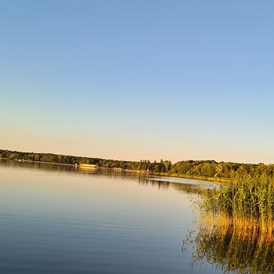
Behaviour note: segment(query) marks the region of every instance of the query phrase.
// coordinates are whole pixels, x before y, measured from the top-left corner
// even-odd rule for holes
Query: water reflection
[[[0,240],[1,244],[0,253],[0,273],[56,273],[60,274],[65,273],[151,273],[189,273],[188,268],[189,264],[184,264],[179,260],[182,237],[192,225],[192,210],[186,192],[192,187],[187,185],[169,183],[158,177],[139,176],[139,174],[113,172],[109,170],[79,170],[72,166],[54,165],[48,164],[1,161],[0,168]],[[190,182],[186,180],[181,182]]]
[[[273,232],[269,233],[262,233],[256,224],[255,220],[239,220],[232,225],[230,221],[224,216],[213,217],[215,218],[207,218],[203,217],[201,220],[198,232],[195,237],[190,233],[183,246],[183,251],[190,242],[194,243],[193,250],[193,267],[205,260],[218,269],[219,269],[226,273],[228,272],[243,273],[274,273],[274,237]]]
[[[76,175],[95,175],[99,176],[102,175],[111,178],[127,179],[129,178],[135,181],[144,186],[147,185],[156,187],[163,190],[167,189],[171,187],[179,191],[196,194],[199,192],[200,185],[196,181],[192,182],[191,180],[187,179],[180,179],[181,182],[170,182],[170,178],[166,177],[153,176],[120,170],[116,170],[104,168],[94,169],[81,169],[74,165],[57,164],[47,163],[32,162],[20,161],[12,161],[4,159],[0,159],[0,166],[23,169],[29,169],[42,171],[47,172],[72,173]]]
[[[74,165],[55,164],[47,163],[32,162],[24,161],[13,161],[5,159],[0,159],[0,165],[2,166],[16,168],[26,168],[37,169],[45,171],[49,171],[68,172],[75,172],[76,168]]]
[[[185,193],[191,193],[196,198],[199,191],[200,183],[196,181],[144,175],[107,169],[91,170],[79,170],[74,166],[0,160],[0,165],[8,171],[3,173],[7,180],[3,180],[1,188],[0,211],[0,237],[2,248],[0,252],[0,269],[7,270],[6,261],[13,268],[19,267],[22,260],[37,268],[36,271],[24,273],[41,273],[41,261],[52,267],[48,262],[56,262],[61,256],[68,266],[78,269],[85,268],[86,273],[106,273],[103,261],[108,255],[108,264],[113,263],[113,268],[108,273],[128,273],[128,269],[136,269],[136,273],[190,273],[189,264],[192,250],[193,273],[219,273],[224,272],[247,273],[274,273],[274,234],[261,234],[253,223],[241,220],[235,225],[220,216],[214,219],[202,217],[196,234],[190,234],[183,247],[186,253],[179,265],[177,260],[180,249],[182,237],[192,226],[192,217]],[[50,176],[56,172],[70,175],[72,176]],[[96,270],[89,272],[95,264],[100,264]],[[139,265],[148,271],[138,271]],[[41,176],[41,171],[47,172],[46,176]],[[13,172],[16,167],[21,172]],[[32,172],[37,172],[38,176],[33,176]],[[59,273],[69,273],[59,269]],[[209,271],[208,263],[213,266]],[[84,253],[85,257],[77,256]],[[19,255],[18,250],[24,250]]]

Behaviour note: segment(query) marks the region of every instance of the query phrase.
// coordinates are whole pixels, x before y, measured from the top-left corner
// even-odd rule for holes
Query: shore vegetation
[[[228,225],[235,227],[240,227],[243,223],[244,226],[248,224],[264,233],[265,232],[272,233],[274,228],[273,224],[274,222],[274,182],[273,178],[253,178],[239,178],[229,183],[219,185],[215,188],[201,189],[201,197],[199,204],[201,210],[204,216],[212,215],[216,217],[222,216],[226,216]]]
[[[19,161],[23,161],[42,162],[55,164],[78,165],[84,164],[95,165],[100,168],[109,168],[118,170],[139,171],[145,172],[149,174],[188,178],[193,179],[225,182],[229,182],[237,178],[247,176],[254,178],[273,177],[274,175],[274,164],[267,165],[262,163],[256,164],[224,162],[219,162],[212,160],[192,160],[180,161],[172,164],[170,160],[151,161],[147,160],[133,161],[107,159],[76,156],[47,153],[23,152],[0,149],[0,158]]]
[[[188,242],[194,244],[192,256],[193,258],[193,266],[206,260],[215,267],[222,270],[225,273],[235,272],[236,273],[274,273],[274,262],[273,258],[274,250],[274,179],[266,176],[262,177],[258,176],[253,178],[251,176],[237,177],[229,183],[213,185],[207,188],[200,188],[199,193],[194,200],[200,211],[200,216],[197,233],[194,237],[194,230],[184,243],[182,249],[186,249]]]

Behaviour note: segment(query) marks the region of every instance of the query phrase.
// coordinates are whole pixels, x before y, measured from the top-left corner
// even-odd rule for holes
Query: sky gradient
[[[98,1],[27,1],[0,0],[0,144],[0,148],[23,151],[46,152],[125,160],[153,160],[168,159],[173,162],[189,159],[214,159],[218,161],[257,163],[274,163],[274,80],[274,32],[274,1],[175,1],[143,1]]]

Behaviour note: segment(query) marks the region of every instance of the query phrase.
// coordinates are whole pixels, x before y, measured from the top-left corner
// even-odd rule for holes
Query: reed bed
[[[193,258],[193,264],[201,262],[205,259],[215,267],[220,269],[225,273],[231,272],[240,273],[265,273],[274,273],[274,261],[273,257],[274,251],[274,180],[270,178],[264,178],[239,178],[232,182],[218,185],[214,188],[202,188],[198,200],[198,205],[201,211],[199,227],[198,231],[194,239],[191,233],[183,245],[182,250],[186,250],[187,243],[194,243]]]
[[[199,201],[199,206],[204,216],[210,215],[217,216],[225,216],[226,222],[233,226],[241,227],[248,227],[247,224],[254,226],[255,225],[262,233],[270,233],[274,232],[274,228],[273,224],[274,220],[274,183],[273,179],[265,178],[254,179],[248,178],[250,179],[239,179],[230,183],[224,184],[212,189],[205,189],[201,191],[201,198]]]

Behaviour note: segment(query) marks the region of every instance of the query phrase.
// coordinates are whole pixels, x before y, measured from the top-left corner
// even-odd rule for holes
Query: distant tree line
[[[175,174],[184,175],[182,174],[193,176],[201,176],[211,178],[225,178],[229,179],[238,178],[243,178],[248,176],[254,178],[273,177],[274,173],[274,164],[268,165],[262,163],[258,164],[235,163],[231,162],[217,162],[213,160],[201,161],[196,161],[190,160],[188,161],[181,161],[174,164],[171,168],[171,173]]]
[[[133,161],[126,161],[107,159],[97,158],[93,158],[77,156],[63,155],[59,154],[45,153],[22,152],[6,150],[0,150],[0,158],[5,158],[10,160],[25,161],[30,161],[43,162],[65,164],[70,164],[74,165],[78,164],[87,164],[98,165],[99,167],[112,168],[119,168],[131,170],[146,170],[158,172],[168,172],[171,167],[171,162],[162,160],[159,162],[154,161],[152,164],[149,160]]]
[[[22,152],[6,150],[0,150],[0,158],[4,158],[12,160],[23,161],[32,161],[75,165],[78,164],[92,164],[107,168],[120,168],[130,170],[142,170],[154,173],[177,176],[212,178],[218,179],[219,178],[230,179],[247,176],[258,177],[273,177],[274,173],[274,164],[266,165],[262,163],[258,164],[248,164],[228,162],[217,162],[213,160],[195,161],[194,160],[182,161],[173,164],[168,160],[163,160],[151,162],[149,160],[133,161],[124,161],[108,159],[94,158],[45,153]]]

